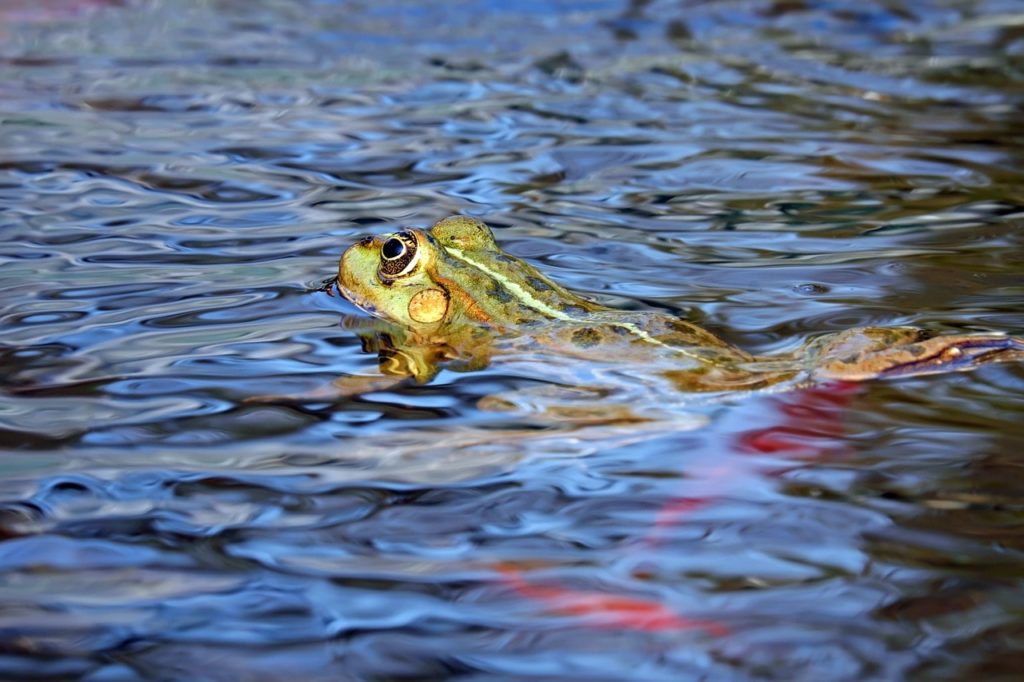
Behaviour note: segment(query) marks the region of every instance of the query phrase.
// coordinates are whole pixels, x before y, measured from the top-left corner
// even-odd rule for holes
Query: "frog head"
[[[445,257],[436,239],[422,230],[408,229],[399,232],[363,238],[344,252],[340,260],[338,280],[340,291],[353,303],[372,315],[410,329],[425,330],[436,327],[444,322],[450,315],[451,296],[446,288],[435,283],[432,273],[436,272],[436,259]]]

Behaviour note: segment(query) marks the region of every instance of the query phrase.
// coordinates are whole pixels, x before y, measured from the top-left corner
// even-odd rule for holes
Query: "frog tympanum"
[[[623,386],[658,391],[659,396],[790,387],[830,380],[852,381],[970,369],[983,363],[1024,359],[1024,339],[994,333],[934,336],[915,328],[858,328],[817,337],[795,353],[768,357],[754,356],[723,341],[702,328],[666,313],[626,311],[599,305],[565,289],[528,264],[502,251],[484,222],[459,215],[439,221],[429,231],[411,228],[390,234],[364,238],[343,252],[337,282],[343,295],[361,309],[386,322],[369,345],[378,351],[383,374],[410,376],[421,383],[430,380],[441,366],[459,370],[480,368],[500,360],[543,381],[593,392],[612,384],[621,394]]]

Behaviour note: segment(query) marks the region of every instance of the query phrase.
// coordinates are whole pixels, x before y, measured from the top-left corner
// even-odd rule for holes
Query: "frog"
[[[967,370],[989,363],[1024,359],[1024,339],[999,332],[938,335],[915,327],[861,327],[816,335],[792,352],[766,356],[751,354],[690,321],[663,311],[624,310],[603,305],[566,288],[531,264],[501,249],[492,230],[478,218],[456,214],[438,221],[428,229],[410,227],[358,240],[341,254],[335,283],[342,296],[380,323],[364,340],[365,350],[378,352],[380,374],[422,384],[431,381],[441,369],[473,372],[500,361],[515,375],[541,381],[535,395],[558,385],[564,393],[559,399],[542,401],[542,409],[570,405],[582,395],[606,402],[614,394],[619,405],[662,404],[688,396],[719,396],[747,392],[788,389],[827,382],[855,382]],[[524,407],[524,402],[503,396],[490,401],[491,408]]]

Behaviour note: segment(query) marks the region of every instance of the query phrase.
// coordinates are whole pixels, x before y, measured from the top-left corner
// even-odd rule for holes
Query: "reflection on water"
[[[1023,541],[1018,530],[1024,369],[998,365],[974,373],[738,399],[681,413],[670,426],[580,425],[541,430],[477,403],[524,381],[494,368],[320,402],[260,403],[256,396],[313,394],[341,374],[371,374],[377,363],[339,319],[353,308],[317,291],[343,248],[362,235],[463,212],[487,218],[507,247],[569,286],[617,307],[675,311],[758,353],[787,348],[808,334],[874,323],[1022,333],[1024,218],[1019,86],[1024,40],[1016,2],[631,2],[378,4],[148,1],[7,3],[0,11],[0,569],[0,676],[13,679],[396,679],[401,678],[788,679],[1010,678],[1018,669]]]

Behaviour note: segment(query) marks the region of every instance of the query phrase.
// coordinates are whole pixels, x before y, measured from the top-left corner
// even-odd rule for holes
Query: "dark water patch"
[[[260,201],[287,199],[287,195],[273,194],[259,191],[253,186],[241,186],[226,182],[211,182],[196,178],[177,177],[144,172],[137,175],[135,179],[147,189],[170,194],[180,193],[196,199],[218,203],[248,203]]]
[[[77,441],[75,434],[61,433],[52,435],[4,428],[0,427],[0,441],[5,449],[16,450],[50,450],[73,444]]]

